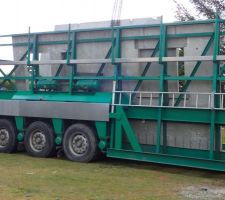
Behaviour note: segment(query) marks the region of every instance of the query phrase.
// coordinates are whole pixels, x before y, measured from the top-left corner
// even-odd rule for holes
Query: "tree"
[[[225,0],[189,0],[189,1],[193,6],[196,12],[191,12],[181,3],[177,0],[173,0],[175,3],[177,7],[176,13],[176,17],[178,20],[185,21],[205,18],[208,19],[214,19],[215,17],[215,13],[217,10],[222,18],[225,17]]]
[[[4,82],[2,86],[0,88],[0,90],[14,90],[15,86],[15,81],[9,81],[11,82],[5,81],[7,82]],[[2,83],[4,81],[0,81],[0,86]]]
[[[225,18],[225,0],[189,0],[189,1],[193,6],[195,10],[195,12],[192,11],[192,12],[187,9],[182,3],[178,2],[183,0],[173,0],[175,3],[177,7],[176,14],[176,18],[179,20],[183,21],[187,21],[201,19],[215,19],[215,13],[218,12],[221,18]],[[220,37],[224,39],[221,40],[220,54],[225,54],[225,37],[223,36]],[[225,23],[221,23],[220,26],[220,30],[225,30]]]

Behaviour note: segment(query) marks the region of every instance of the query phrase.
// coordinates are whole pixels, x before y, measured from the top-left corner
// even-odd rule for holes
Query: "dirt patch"
[[[182,187],[181,195],[187,198],[187,199],[196,200],[225,200],[225,187],[221,187],[207,186],[199,186],[194,185],[196,186],[190,186],[183,188]]]

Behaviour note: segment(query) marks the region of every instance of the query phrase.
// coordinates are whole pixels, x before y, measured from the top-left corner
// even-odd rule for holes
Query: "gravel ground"
[[[183,196],[187,198],[187,199],[196,200],[225,200],[225,187],[221,187],[207,186],[201,185],[203,186],[195,185],[193,186],[189,186],[182,189],[181,194]]]

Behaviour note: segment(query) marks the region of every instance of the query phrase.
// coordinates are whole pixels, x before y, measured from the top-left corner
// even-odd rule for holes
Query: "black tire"
[[[66,131],[63,138],[63,149],[65,154],[68,159],[72,161],[83,162],[89,162],[95,160],[99,154],[98,141],[95,130],[88,126],[88,125],[80,123],[78,123],[70,126]]]
[[[36,157],[51,157],[55,152],[56,147],[55,146],[55,137],[54,132],[52,126],[47,123],[40,121],[36,121],[32,123],[28,126],[28,127],[25,134],[24,141],[25,148],[29,155]]]
[[[14,125],[10,120],[4,119],[0,119],[0,153],[12,153],[16,151],[17,146],[17,142],[16,135],[17,135],[15,126]]]

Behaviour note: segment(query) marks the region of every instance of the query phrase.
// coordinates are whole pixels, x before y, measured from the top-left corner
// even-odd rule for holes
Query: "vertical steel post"
[[[30,27],[28,27],[28,45],[27,49],[28,47],[27,52],[27,65],[30,65],[30,44],[31,46],[30,42],[31,38],[30,40]]]
[[[35,34],[33,36],[33,46],[32,50],[33,56],[33,60],[39,60],[38,45],[38,36],[39,35]],[[32,68],[32,72],[34,75],[34,82],[35,84],[37,80],[36,79],[37,76],[39,76],[39,65],[33,65]]]
[[[73,86],[73,82],[74,72],[73,65],[70,64],[70,60],[72,55],[71,48],[71,46],[75,44],[75,35],[73,35],[72,42],[74,44],[71,44],[71,26],[69,23],[68,27],[68,31],[67,46],[67,50],[66,57],[67,65],[70,66],[71,66],[71,71],[69,72],[71,72],[69,80],[69,85],[68,90],[70,94],[72,94]],[[75,53],[75,51],[74,47],[72,47],[73,49],[73,53]]]
[[[30,55],[31,41],[30,30],[30,26],[28,29],[28,43],[27,58],[27,66],[29,66],[29,67],[31,66],[31,70],[32,70],[31,73],[32,78],[31,79],[31,90],[33,94],[34,91],[34,86],[35,74],[34,70],[35,72],[34,66],[32,66],[30,65]]]
[[[76,32],[73,32],[72,34],[72,38],[71,51],[71,55],[72,59],[76,59],[77,55],[76,42]],[[72,64],[71,67],[71,74],[70,78],[69,87],[70,94],[74,93],[73,92],[73,81],[75,80],[73,80],[75,73],[76,75],[77,70],[77,66],[76,64]]]
[[[201,55],[202,56],[208,55],[207,54],[208,52],[213,43],[214,39],[214,33],[210,38],[203,51]],[[202,63],[202,61],[198,61],[195,65],[192,71],[189,76],[192,77],[194,77]],[[181,92],[185,92],[186,92],[192,81],[193,80],[186,80],[184,86],[182,87]],[[184,96],[183,93],[180,93],[178,97],[174,105],[174,106],[178,106],[182,100],[183,96]]]
[[[111,56],[111,62],[114,66],[115,62],[115,48],[114,50],[115,44],[114,42],[115,40],[114,28],[112,25],[111,32],[111,45],[112,49]],[[114,69],[114,76],[115,74],[115,67]]]
[[[116,30],[116,37],[115,52],[115,58],[120,58],[121,56],[121,41],[120,39],[121,31],[118,27]],[[122,80],[118,80],[118,76],[119,76],[123,75],[121,74],[122,72],[121,67],[122,69],[122,65],[121,63],[117,63],[116,66],[116,72],[117,86],[117,90],[121,91],[122,89]]]
[[[68,27],[68,31],[67,46],[67,51],[66,55],[67,65],[71,64],[70,63],[70,61],[71,51],[70,53],[71,45],[71,26],[69,23]]]
[[[122,149],[122,123],[120,118],[116,118],[115,123],[116,121],[115,126],[115,148],[118,149]]]
[[[219,101],[218,96],[215,95],[216,92],[219,92],[218,80],[217,80],[219,73],[219,63],[217,60],[217,55],[219,54],[220,46],[220,21],[218,13],[216,13],[215,25],[214,32],[214,41],[213,60],[213,73],[212,88],[213,100],[213,104],[211,110],[210,130],[210,140],[209,157],[210,159],[214,159],[215,142],[215,136],[219,134],[218,126],[215,123],[215,117],[216,113],[215,109],[218,105]]]
[[[114,29],[112,26],[112,63],[114,66],[114,75],[113,88],[113,92],[118,90],[121,91],[122,89],[122,81],[120,80],[118,80],[118,76],[121,76],[121,63],[115,63],[115,59],[120,57],[121,55],[121,48],[120,33],[120,29],[118,28],[115,29],[116,33],[115,44],[114,46],[114,39],[115,35],[114,33]],[[117,149],[121,149],[122,147],[122,128],[121,119],[116,119],[115,122],[115,148]],[[111,95],[115,96],[114,97],[114,103],[118,103],[118,97],[117,93],[115,93]],[[114,111],[114,105],[113,107],[113,113]],[[117,110],[116,111],[117,113]]]
[[[167,51],[166,48],[166,35],[167,29],[165,24],[163,24],[163,19],[161,16],[160,30],[159,51],[159,55],[160,73],[160,92],[162,92],[159,96],[158,111],[157,129],[156,146],[156,153],[160,153],[161,149],[161,138],[162,126],[163,128],[163,143],[165,147],[166,145],[166,134],[167,128],[165,123],[162,124],[162,110],[161,103],[163,100],[163,106],[166,102],[165,101],[167,97],[166,96],[161,94],[166,91],[167,91],[167,84],[165,81],[164,76],[166,75],[167,71],[167,63],[163,62],[162,59],[165,55],[166,56]]]
[[[120,29],[118,28],[114,29],[114,27],[112,27],[112,37],[111,44],[112,42],[112,46],[111,61],[113,66],[114,64],[114,80],[116,80],[117,84],[116,88],[117,90],[121,90],[122,89],[122,85],[120,81],[118,81],[118,76],[122,75],[121,74],[121,64],[119,63],[115,63],[115,59],[118,58],[120,58],[121,54],[121,48],[120,33]],[[116,39],[115,37],[115,33],[114,33],[116,30]]]

